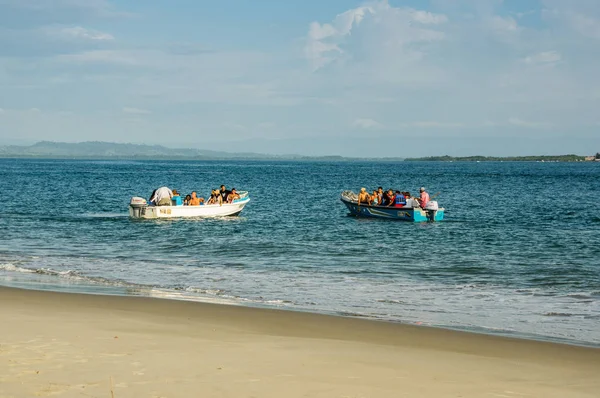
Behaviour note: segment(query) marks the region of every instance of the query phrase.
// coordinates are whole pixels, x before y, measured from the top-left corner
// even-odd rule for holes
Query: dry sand
[[[33,397],[37,396],[76,397],[334,397],[499,397],[504,398],[545,397],[600,397],[600,349],[504,338],[429,328],[303,313],[145,298],[81,295],[0,288],[0,397]]]

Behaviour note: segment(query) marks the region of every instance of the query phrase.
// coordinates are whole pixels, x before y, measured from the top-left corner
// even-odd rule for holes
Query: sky
[[[29,144],[42,140],[71,142],[94,141],[126,142],[220,150],[284,154],[363,156],[491,155],[592,154],[600,150],[600,0],[395,0],[383,1],[321,0],[168,0],[0,0],[0,144]]]

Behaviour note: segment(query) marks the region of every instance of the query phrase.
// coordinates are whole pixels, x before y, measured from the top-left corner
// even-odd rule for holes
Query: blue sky
[[[0,0],[0,144],[25,144],[43,140],[76,142],[94,140],[156,144],[223,150],[316,155],[336,154],[352,156],[491,155],[594,153],[600,150],[600,12],[599,0],[470,0],[390,1],[234,0],[212,1]]]

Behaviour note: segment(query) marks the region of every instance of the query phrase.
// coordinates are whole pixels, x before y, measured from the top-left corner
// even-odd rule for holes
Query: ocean
[[[0,285],[22,288],[100,294],[135,295],[314,312],[595,346],[600,344],[600,163],[456,162],[388,162],[146,161],[108,161],[0,159],[0,182],[4,196],[0,210]],[[184,194],[197,190],[202,197],[221,184],[250,192],[251,201],[237,218],[183,220],[129,220],[126,206],[132,196],[148,197],[154,188],[166,185]],[[338,197],[343,190],[374,189],[380,186],[416,193],[424,185],[446,210],[444,222],[420,224],[350,217]]]

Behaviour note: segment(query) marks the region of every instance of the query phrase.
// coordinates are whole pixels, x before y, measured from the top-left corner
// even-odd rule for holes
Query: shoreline
[[[4,294],[17,295],[24,297],[30,295],[41,298],[46,295],[58,298],[65,296],[72,296],[72,304],[70,298],[61,302],[77,308],[78,303],[86,300],[95,301],[103,301],[103,299],[112,304],[118,303],[125,308],[137,309],[139,305],[145,305],[151,303],[162,310],[170,305],[179,306],[198,306],[198,311],[202,307],[213,312],[223,312],[230,311],[237,316],[247,311],[266,316],[298,317],[298,320],[312,318],[327,319],[333,322],[345,322],[341,320],[350,322],[365,323],[365,327],[369,324],[388,325],[380,327],[390,328],[390,332],[394,328],[406,328],[411,330],[411,335],[423,330],[434,335],[438,333],[455,333],[467,338],[498,339],[507,342],[527,342],[544,345],[554,345],[585,349],[597,350],[600,355],[600,346],[572,343],[541,339],[525,338],[503,334],[486,333],[467,329],[425,325],[382,319],[333,313],[312,312],[307,310],[290,308],[276,308],[266,305],[247,305],[224,302],[215,302],[146,296],[147,295],[128,295],[99,293],[67,292],[52,290],[41,290],[0,285],[0,300]],[[340,339],[340,335],[332,335],[332,339]],[[307,337],[301,334],[294,337]],[[359,339],[355,341],[363,341]]]
[[[157,289],[149,287],[141,287],[137,294],[127,293],[125,287],[123,292],[113,287],[112,292],[105,292],[101,290],[89,291],[74,289],[70,290],[66,289],[61,290],[54,287],[44,289],[16,286],[12,286],[0,284],[0,290],[4,288],[40,292],[83,295],[118,297],[146,298],[156,300],[162,300],[247,308],[289,312],[294,312],[351,319],[355,319],[373,322],[387,323],[398,325],[445,330],[460,333],[467,333],[479,335],[512,339],[550,343],[580,347],[600,349],[600,343],[563,338],[506,330],[488,329],[484,327],[468,326],[452,326],[440,324],[424,324],[418,321],[413,322],[400,319],[389,319],[359,314],[354,314],[344,311],[315,311],[308,308],[279,306],[275,304],[271,304],[255,302],[238,302],[231,298],[208,297],[198,294],[184,292],[168,289]],[[162,294],[157,295],[158,291]],[[149,290],[144,292],[145,288]]]
[[[343,311],[315,311],[308,308],[298,307],[288,307],[256,302],[238,302],[231,298],[205,297],[199,294],[182,294],[176,290],[166,289],[156,289],[148,287],[146,292],[142,286],[137,294],[127,293],[124,286],[119,289],[112,287],[112,293],[107,286],[95,291],[88,291],[77,289],[59,289],[54,286],[50,288],[34,288],[18,286],[12,286],[0,284],[0,289],[10,289],[36,292],[75,295],[131,298],[160,300],[222,306],[227,306],[272,311],[277,311],[299,313],[330,317],[353,319],[370,322],[386,323],[419,328],[428,328],[453,332],[536,342],[564,345],[587,348],[600,349],[600,343],[535,334],[505,330],[491,330],[484,327],[454,326],[439,324],[423,324],[418,321],[414,322],[398,319],[399,320],[373,317],[359,314],[354,314]],[[156,295],[159,291],[162,295]]]
[[[84,393],[93,396],[190,396],[190,390],[197,396],[336,397],[460,396],[465,397],[495,396],[594,397],[600,388],[600,349],[419,326],[302,312],[152,298],[52,292],[0,287],[0,320],[3,325],[0,346],[0,396],[50,395],[79,396]]]

